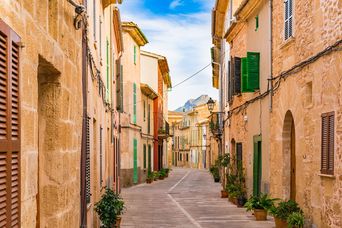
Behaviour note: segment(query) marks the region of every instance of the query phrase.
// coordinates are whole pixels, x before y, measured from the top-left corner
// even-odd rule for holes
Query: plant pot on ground
[[[287,200],[289,201],[281,201],[276,205],[270,208],[270,214],[274,216],[276,228],[288,228],[287,219],[293,212],[300,212],[302,211],[299,206],[296,202],[292,200]]]
[[[224,189],[222,190],[221,191],[221,198],[228,198],[228,192]]]
[[[103,225],[100,227],[106,228],[120,227],[121,218],[120,215],[122,215],[125,209],[124,202],[120,196],[112,190],[110,188],[106,188],[106,190],[99,201],[95,204],[95,209],[94,209],[98,215]]]
[[[218,166],[215,165],[211,167],[210,170],[211,173],[213,177],[215,182],[219,182],[220,180],[219,170]]]
[[[237,199],[237,206],[240,207],[244,207],[245,204],[247,200],[245,196],[238,196]]]
[[[146,182],[146,183],[151,184],[152,183],[154,178],[153,173],[149,170],[147,175]]]
[[[159,172],[159,179],[162,180],[163,180],[166,174],[165,170],[163,169],[162,168]]]
[[[159,172],[155,171],[153,173],[153,177],[154,181],[157,181],[159,178]]]
[[[278,199],[275,199],[271,198],[266,194],[260,193],[259,195],[255,196],[251,196],[245,204],[245,209],[246,207],[247,211],[254,211],[254,215],[257,221],[266,220],[267,218],[267,212],[270,208],[274,206],[274,201]]]

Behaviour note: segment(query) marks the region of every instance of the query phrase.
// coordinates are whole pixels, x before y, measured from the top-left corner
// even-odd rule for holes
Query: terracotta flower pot
[[[267,220],[267,211],[263,209],[254,209],[254,215],[257,221],[263,221]]]
[[[116,219],[114,227],[117,228],[119,228],[121,223],[122,218],[121,218],[119,215]]]
[[[236,205],[238,205],[238,201],[236,197],[233,197],[233,203]]]
[[[151,179],[146,179],[146,182],[147,184],[151,184],[153,180]]]
[[[159,180],[163,180],[164,178],[164,176],[159,176]]]
[[[277,217],[274,217],[275,223],[275,227],[278,228],[287,228],[288,226],[287,221],[285,220],[283,220]]]
[[[168,173],[166,173],[165,177],[167,178],[168,177]]]
[[[221,198],[228,198],[228,192],[225,190],[221,190]]]

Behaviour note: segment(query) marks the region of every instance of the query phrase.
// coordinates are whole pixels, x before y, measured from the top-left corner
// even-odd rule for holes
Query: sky
[[[136,23],[147,37],[149,43],[141,49],[156,53],[167,57],[170,70],[172,85],[175,85],[204,67],[210,63],[211,31],[211,11],[215,2],[214,0],[124,0],[120,8],[122,21],[132,21]],[[196,98],[203,94],[207,94],[215,99],[218,97],[218,90],[212,87],[212,70],[210,66],[196,76],[171,90],[168,95],[169,110],[173,110],[181,106],[190,98]]]

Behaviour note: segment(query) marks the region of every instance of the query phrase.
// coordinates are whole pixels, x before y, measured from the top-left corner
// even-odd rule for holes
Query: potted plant
[[[245,204],[247,200],[246,197],[246,193],[242,186],[238,186],[236,193],[237,201],[237,206],[240,207],[244,207]]]
[[[290,214],[287,219],[288,227],[291,228],[300,228],[304,227],[304,216],[302,212],[294,212]]]
[[[227,189],[222,189],[221,192],[221,198],[228,198],[228,193]]]
[[[167,178],[169,174],[170,169],[168,168],[163,169],[165,170],[165,177]]]
[[[301,212],[301,210],[299,206],[296,202],[292,200],[287,200],[289,201],[282,201],[278,203],[278,205],[271,207],[269,211],[274,217],[275,221],[276,228],[287,228],[288,224],[287,223],[287,218],[290,217],[288,216],[294,212]]]
[[[149,170],[147,176],[146,181],[149,185],[150,184],[152,183],[154,178],[153,173]]]
[[[237,204],[237,199],[238,187],[233,183],[229,183],[231,184],[227,184],[227,189],[229,196],[229,201],[235,204]]]
[[[245,204],[244,206],[246,207],[247,211],[254,211],[254,215],[257,221],[260,221],[267,220],[267,212],[274,204],[275,199],[270,198],[267,194],[264,194],[260,193],[260,195],[255,196],[251,196]]]
[[[162,180],[163,180],[166,174],[164,169],[161,169],[159,172],[159,179]]]
[[[215,182],[219,182],[220,180],[219,170],[218,166],[215,165],[211,167],[210,170],[211,173],[213,177]]]
[[[159,172],[155,171],[153,173],[153,177],[154,181],[157,181],[159,178]]]
[[[95,210],[99,217],[102,223],[101,228],[107,228],[120,227],[121,219],[120,215],[122,215],[125,209],[124,202],[121,197],[112,190],[110,188],[106,188],[105,192],[102,196],[100,201],[95,204]]]

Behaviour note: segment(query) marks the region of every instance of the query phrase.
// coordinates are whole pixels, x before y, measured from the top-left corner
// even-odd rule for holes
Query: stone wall
[[[76,31],[73,24],[74,8],[66,1],[58,0],[46,1],[24,0],[20,1],[2,0],[0,6],[0,18],[6,23],[20,36],[23,45],[20,56],[21,65],[20,70],[21,130],[21,227],[79,227],[80,216],[79,211],[80,162],[82,117],[81,68],[81,31]],[[47,80],[57,80],[52,84],[39,84],[38,75]],[[39,68],[44,66],[49,68],[45,73],[51,73],[50,75],[39,72]],[[45,135],[44,143],[37,142],[40,135]],[[44,109],[39,109],[39,102]],[[49,94],[42,100],[45,93]],[[37,92],[41,86],[41,93]]]
[[[284,132],[286,123],[285,116],[288,111],[293,115],[295,131],[296,187],[296,199],[304,210],[308,224],[312,223],[319,227],[342,227],[342,201],[341,197],[342,171],[341,133],[342,125],[341,115],[342,57],[340,50],[320,58],[315,62],[295,72],[282,82],[279,90],[274,93],[274,107],[271,119],[271,179],[271,192],[274,197],[289,198],[289,190],[288,151],[285,144],[288,139],[284,137]],[[322,50],[342,38],[342,29],[338,21],[342,21],[342,12],[341,0],[322,1],[296,0],[294,4],[294,37],[284,42],[283,9],[283,2],[274,2],[273,23],[273,70],[275,76]],[[335,163],[334,175],[329,177],[320,175],[321,153],[321,113],[335,111]]]

